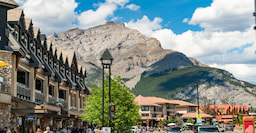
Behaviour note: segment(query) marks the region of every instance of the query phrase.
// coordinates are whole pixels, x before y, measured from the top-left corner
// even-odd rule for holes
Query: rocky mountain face
[[[153,73],[165,71],[169,71],[176,68],[201,64],[194,59],[190,59],[183,54],[179,52],[170,50],[164,50],[161,46],[160,42],[154,38],[150,38],[146,37],[142,34],[136,30],[125,27],[124,23],[119,23],[107,22],[106,24],[84,30],[80,29],[74,29],[58,34],[52,34],[48,36],[48,40],[51,40],[54,46],[56,46],[58,50],[65,51],[73,50],[76,51],[79,63],[83,64],[87,70],[88,74],[95,72],[91,69],[96,67],[101,68],[100,59],[105,49],[108,48],[114,59],[113,64],[111,70],[114,75],[118,75],[127,80],[126,84],[130,87],[134,87],[139,80],[141,75],[144,71],[148,71],[149,73]]]
[[[160,43],[157,39],[153,38],[149,38],[139,32],[139,31],[125,27],[124,23],[107,22],[106,24],[101,25],[91,28],[85,30],[76,28],[68,31],[57,34],[52,34],[48,35],[47,39],[51,41],[54,46],[60,51],[66,51],[75,50],[79,64],[82,64],[86,69],[88,76],[90,80],[89,82],[100,83],[101,79],[101,64],[99,60],[103,53],[106,48],[108,48],[114,59],[111,69],[113,75],[118,75],[122,77],[129,88],[134,88],[137,83],[141,80],[142,74],[147,75],[151,75],[157,73],[162,73],[171,72],[178,69],[183,68],[195,66],[201,66],[208,67],[202,64],[195,59],[187,57],[182,53],[176,51],[168,50],[162,48]],[[209,90],[213,90],[216,88],[212,88]]]

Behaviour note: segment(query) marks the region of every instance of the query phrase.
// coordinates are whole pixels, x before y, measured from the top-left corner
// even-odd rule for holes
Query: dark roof
[[[15,8],[19,6],[18,5],[14,0],[0,0],[0,5],[11,8]]]

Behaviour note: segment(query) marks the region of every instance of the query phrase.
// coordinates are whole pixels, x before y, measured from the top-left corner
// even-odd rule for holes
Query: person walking
[[[38,127],[36,133],[42,133],[42,130],[39,128]]]
[[[54,132],[50,131],[50,127],[48,127],[50,126],[46,127],[46,131],[43,132],[45,133],[52,133]]]

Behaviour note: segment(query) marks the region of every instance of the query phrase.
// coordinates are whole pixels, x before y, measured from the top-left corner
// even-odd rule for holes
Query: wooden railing
[[[18,98],[30,101],[31,97],[30,99],[31,94],[31,90],[25,85],[21,83],[17,82],[17,96]]]

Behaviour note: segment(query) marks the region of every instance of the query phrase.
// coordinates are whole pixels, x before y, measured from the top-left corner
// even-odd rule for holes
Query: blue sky
[[[256,48],[256,34],[252,27],[255,25],[255,19],[252,14],[254,11],[254,0],[14,0],[24,9],[25,17],[32,18],[34,25],[40,27],[42,33],[49,34],[54,32],[59,33],[76,27],[84,29],[103,24],[108,21],[120,22],[124,22],[128,28],[136,29],[148,37],[153,37],[158,39],[164,49],[169,49],[181,52],[190,57],[195,58],[204,64],[214,67],[224,69],[232,73],[236,78],[256,84],[256,56],[255,52]]]

